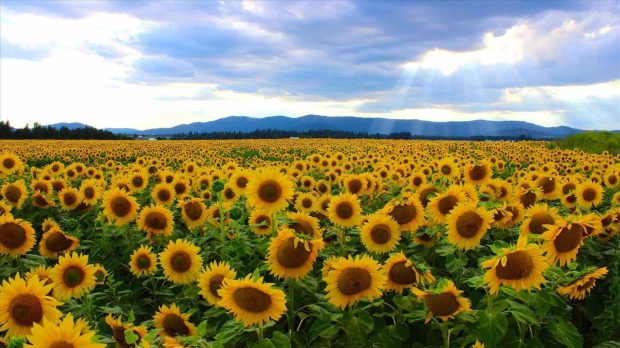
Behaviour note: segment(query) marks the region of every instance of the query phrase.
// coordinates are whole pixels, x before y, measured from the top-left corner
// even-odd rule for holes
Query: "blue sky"
[[[566,125],[586,129],[620,129],[620,1],[412,1],[142,1],[1,1],[0,6],[0,117],[19,127],[27,123],[83,122],[98,127],[130,127],[142,129],[210,120],[230,115],[266,116],[275,115],[300,116],[310,114],[435,120],[522,120],[548,126]]]

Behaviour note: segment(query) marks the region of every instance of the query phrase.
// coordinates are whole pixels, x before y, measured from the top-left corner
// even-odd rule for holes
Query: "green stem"
[[[262,324],[259,324],[257,329],[257,333],[259,342],[262,342],[264,339],[263,327]]]
[[[292,333],[294,325],[294,290],[295,280],[291,279],[290,279],[288,283],[288,311],[287,318],[288,316],[289,335],[292,340]]]
[[[339,227],[338,230],[338,235],[340,250],[340,256],[345,257],[346,257],[346,255],[344,229],[343,229]]]
[[[448,329],[449,322],[448,321],[440,323],[440,327],[442,335],[444,346],[445,348],[449,348],[450,344],[450,341],[451,329]]]

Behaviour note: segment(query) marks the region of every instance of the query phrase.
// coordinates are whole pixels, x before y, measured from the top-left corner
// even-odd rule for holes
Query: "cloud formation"
[[[208,2],[94,1],[3,1],[0,7],[0,117],[20,126],[37,121],[43,124],[76,120],[99,127],[162,127],[232,115],[266,116],[278,114],[296,116],[308,114],[373,116],[437,120],[504,119],[524,120],[544,125],[566,125],[590,129],[620,129],[620,84],[620,4],[616,2],[543,1],[531,2],[431,2],[301,1],[297,2],[265,1]]]

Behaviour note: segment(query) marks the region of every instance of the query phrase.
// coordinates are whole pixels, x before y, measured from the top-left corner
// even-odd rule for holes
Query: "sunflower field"
[[[620,156],[550,148],[543,142],[490,142],[288,139],[284,140],[183,141],[0,141],[0,347],[70,348],[143,347],[620,347]]]

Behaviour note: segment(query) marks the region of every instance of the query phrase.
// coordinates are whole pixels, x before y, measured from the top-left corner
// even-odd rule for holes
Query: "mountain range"
[[[328,130],[387,134],[398,132],[409,132],[413,135],[436,137],[466,137],[483,136],[518,137],[522,135],[534,138],[558,138],[582,132],[582,130],[565,126],[551,127],[546,127],[522,121],[492,121],[484,120],[440,122],[416,120],[356,117],[350,116],[332,117],[316,115],[308,115],[301,117],[274,116],[261,118],[255,118],[244,116],[230,116],[207,122],[196,122],[188,124],[182,124],[167,128],[157,128],[142,130],[130,128],[105,128],[114,133],[131,135],[136,134],[142,136],[162,136],[192,132],[196,133],[211,132],[249,132],[269,129],[291,131]],[[60,127],[77,128],[87,126],[81,123],[56,123],[53,127]]]

